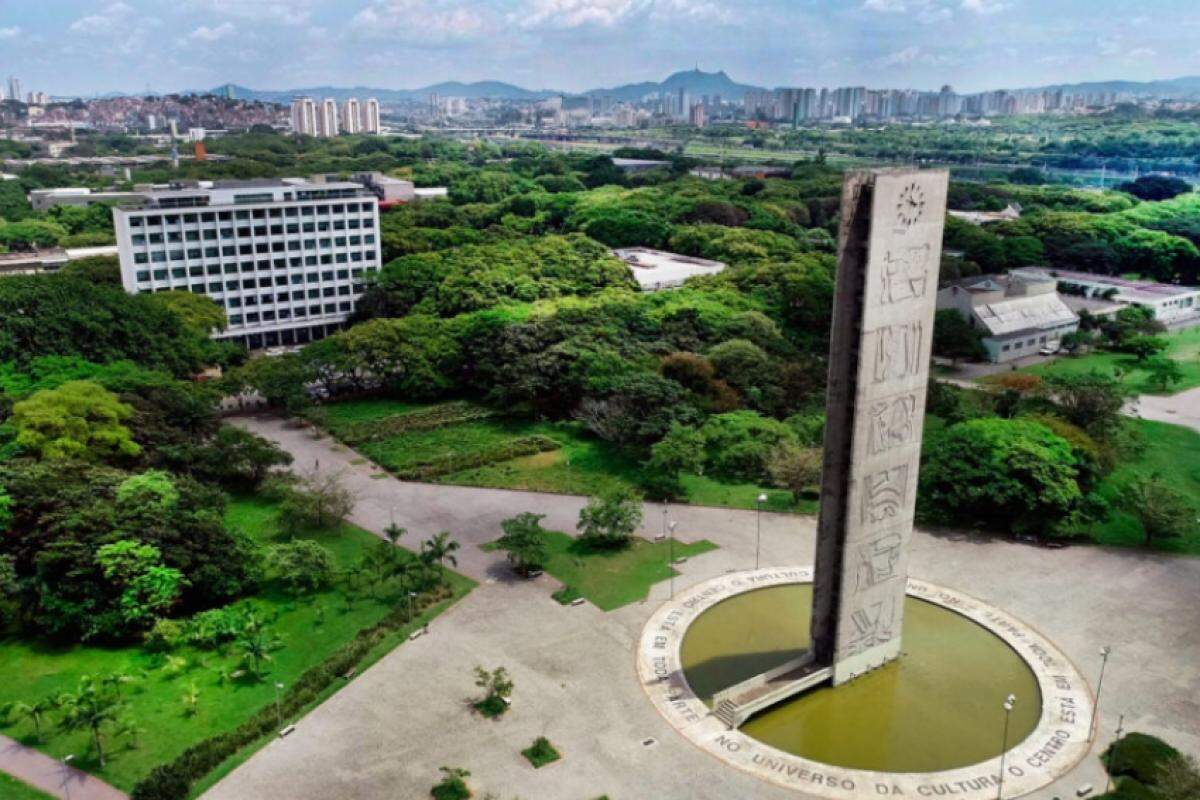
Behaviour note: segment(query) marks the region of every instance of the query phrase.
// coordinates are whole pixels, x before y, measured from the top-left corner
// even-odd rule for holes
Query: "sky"
[[[42,90],[54,95],[89,95],[110,92],[204,90],[230,82],[257,89],[284,89],[326,85],[410,89],[445,80],[502,80],[529,88],[574,91],[663,78],[680,69],[724,70],[736,81],[766,86],[866,85],[873,88],[936,88],[948,83],[961,92],[1094,80],[1143,80],[1200,74],[1200,4],[1193,0],[679,0],[103,0],[0,0],[0,77],[18,75],[25,90]]]

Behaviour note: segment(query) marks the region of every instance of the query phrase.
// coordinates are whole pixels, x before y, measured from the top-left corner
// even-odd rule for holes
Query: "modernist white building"
[[[144,293],[177,290],[206,295],[225,308],[229,328],[214,335],[238,341],[251,348],[298,344],[319,339],[342,327],[362,293],[364,277],[380,269],[378,202],[374,194],[358,183],[287,179],[279,180],[201,182],[194,186],[148,191],[141,207],[113,209],[123,285],[128,292]]]
[[[361,118],[359,104],[357,98],[349,98],[344,103],[342,107],[341,120],[341,127],[344,132],[348,134],[355,134],[360,132],[361,128]]]

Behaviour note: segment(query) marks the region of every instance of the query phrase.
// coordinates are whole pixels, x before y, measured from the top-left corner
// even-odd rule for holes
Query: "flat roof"
[[[635,278],[643,289],[657,289],[680,285],[687,279],[694,276],[716,274],[726,269],[726,263],[641,247],[614,249],[613,254],[630,266]]]
[[[1166,297],[1173,297],[1200,292],[1198,288],[1159,283],[1151,281],[1136,280],[1071,270],[1054,269],[1046,267],[1023,267],[1013,272],[1029,274],[1043,274],[1060,280],[1107,285],[1121,290],[1124,295],[1143,295],[1150,299],[1160,299]]]

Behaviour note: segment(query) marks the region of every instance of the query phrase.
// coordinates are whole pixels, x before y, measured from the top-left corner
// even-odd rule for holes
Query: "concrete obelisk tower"
[[[884,664],[899,656],[907,569],[907,551],[912,532],[937,286],[949,178],[946,171],[882,170],[847,173],[844,185],[828,385],[827,414],[811,627],[813,666],[830,666],[834,686]]]

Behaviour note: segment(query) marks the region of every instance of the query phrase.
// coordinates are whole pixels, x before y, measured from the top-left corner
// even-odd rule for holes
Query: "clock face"
[[[926,204],[925,195],[919,184],[911,183],[902,189],[897,205],[897,218],[899,223],[906,227],[910,227],[922,217]]]

